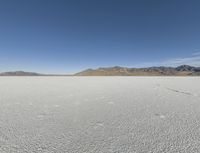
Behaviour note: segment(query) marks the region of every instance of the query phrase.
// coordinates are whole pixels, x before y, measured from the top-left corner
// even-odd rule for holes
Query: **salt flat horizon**
[[[31,77],[15,77],[0,77],[0,153],[14,153],[12,152],[29,153],[39,152],[44,153],[58,153],[62,152],[77,153],[114,153],[119,152],[130,153],[153,152],[155,153],[166,152],[170,153],[175,152],[191,152],[196,153],[200,152],[200,127],[200,77],[166,76],[149,76],[106,76],[102,77],[98,76],[94,77],[90,76],[47,77],[43,76]]]

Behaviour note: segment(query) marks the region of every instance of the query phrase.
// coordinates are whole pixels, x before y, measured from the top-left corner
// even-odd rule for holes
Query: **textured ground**
[[[97,153],[196,153],[200,153],[200,77],[0,77],[0,153]]]

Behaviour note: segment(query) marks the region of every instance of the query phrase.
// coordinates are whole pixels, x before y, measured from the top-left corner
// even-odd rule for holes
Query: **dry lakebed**
[[[0,77],[0,153],[200,153],[200,77]]]

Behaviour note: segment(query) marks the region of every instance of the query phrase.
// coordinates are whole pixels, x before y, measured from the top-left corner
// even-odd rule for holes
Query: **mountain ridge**
[[[70,76],[68,75],[54,74],[50,74],[38,73],[34,72],[20,71],[9,71],[7,72],[2,72],[1,71],[0,76]]]
[[[181,65],[177,67],[171,67],[161,66],[155,67],[137,68],[130,68],[117,66],[111,67],[102,67],[95,69],[89,69],[79,72],[74,75],[79,76],[200,76],[200,67],[196,67],[187,65]]]
[[[14,71],[2,72],[1,71],[0,76],[200,76],[200,67],[196,67],[188,65],[181,65],[176,67],[158,66],[151,67],[137,68],[131,68],[118,66],[110,67],[100,67],[96,69],[87,69],[80,72],[76,73],[72,75],[68,75],[52,74],[45,74],[33,72],[19,71]]]
[[[32,72],[18,71],[10,71],[6,72],[2,72],[1,71],[0,76],[40,76],[43,74]]]

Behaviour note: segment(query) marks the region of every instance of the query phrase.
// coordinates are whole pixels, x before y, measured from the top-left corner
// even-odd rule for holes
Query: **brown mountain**
[[[182,66],[174,67],[163,67],[165,66],[157,67],[139,68],[129,68],[116,66],[116,67],[101,68],[95,69],[87,69],[87,70],[74,74],[77,76],[197,76],[199,75],[200,77],[200,67],[195,67],[187,65],[180,65]]]

